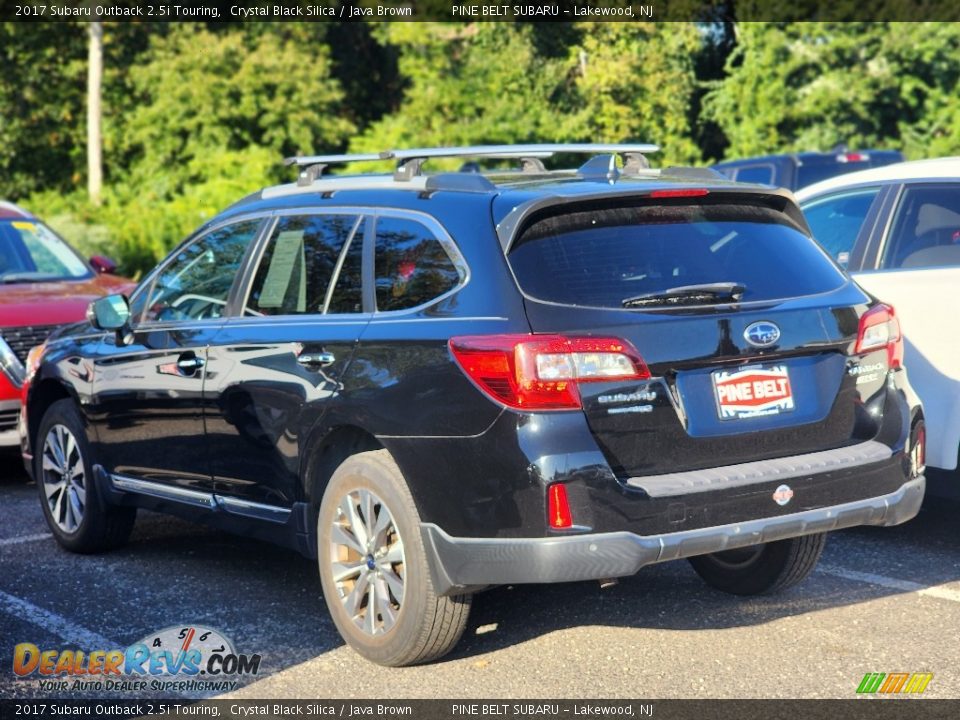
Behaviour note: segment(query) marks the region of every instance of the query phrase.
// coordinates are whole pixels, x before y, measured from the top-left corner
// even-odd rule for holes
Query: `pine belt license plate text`
[[[772,415],[794,410],[794,402],[787,367],[782,365],[765,367],[755,366],[733,371],[714,371],[712,378],[720,420],[739,419]]]

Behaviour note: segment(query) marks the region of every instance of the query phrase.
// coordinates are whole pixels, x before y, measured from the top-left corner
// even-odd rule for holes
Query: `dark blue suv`
[[[796,190],[839,175],[901,162],[905,159],[900,151],[882,150],[850,151],[841,144],[829,152],[800,152],[736,159],[716,164],[711,167],[729,178],[741,182],[765,184]]]
[[[317,558],[327,606],[345,640],[367,658],[389,666],[426,662],[451,650],[465,627],[472,594],[491,585],[605,579],[632,575],[648,564],[687,557],[706,582],[727,592],[753,595],[789,587],[813,570],[829,530],[858,525],[895,525],[916,515],[924,492],[922,412],[902,366],[902,339],[894,311],[857,287],[812,240],[801,212],[786,191],[725,181],[709,170],[648,168],[642,146],[540,146],[387,151],[397,169],[389,175],[324,176],[325,165],[381,156],[300,157],[298,183],[265,189],[231,206],[182,243],[127,298],[112,296],[93,303],[87,322],[59,333],[31,355],[21,428],[25,460],[37,481],[43,510],[58,543],[76,552],[102,551],[127,539],[137,507],[167,512],[282,543]],[[424,174],[421,165],[437,157],[491,158],[520,168]],[[555,153],[599,153],[577,170],[545,170],[543,160]]]

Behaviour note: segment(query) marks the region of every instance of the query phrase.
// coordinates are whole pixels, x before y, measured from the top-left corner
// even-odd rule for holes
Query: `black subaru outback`
[[[379,156],[300,157],[298,183],[262,190],[225,210],[178,246],[131,294],[97,300],[88,322],[63,331],[31,354],[21,429],[25,459],[37,482],[43,511],[58,543],[75,552],[103,551],[127,539],[138,507],[162,511],[281,543],[318,558],[323,590],[332,618],[347,642],[374,662],[395,666],[430,661],[450,651],[464,630],[473,593],[492,585],[604,579],[632,575],[648,564],[687,557],[707,584],[744,596],[783,589],[808,576],[822,552],[827,531],[857,525],[896,525],[916,515],[924,492],[922,411],[901,364],[903,345],[895,312],[857,287],[816,244],[789,192],[727,181],[705,169],[648,169],[642,145],[467,148],[386,152],[395,174],[326,177],[325,165]],[[423,173],[423,162],[446,156],[495,159],[519,169]],[[600,152],[577,170],[545,170],[545,157]]]

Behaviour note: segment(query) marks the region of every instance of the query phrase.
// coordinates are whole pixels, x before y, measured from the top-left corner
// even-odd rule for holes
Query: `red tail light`
[[[888,368],[895,369],[901,367],[903,358],[903,339],[899,322],[892,307],[884,304],[878,304],[863,315],[860,319],[857,342],[855,349],[855,354],[861,354],[875,350],[886,346],[888,358]]]
[[[561,483],[557,483],[550,486],[548,490],[548,508],[549,524],[551,528],[561,529],[571,527],[573,524],[567,496],[566,486]]]
[[[578,384],[588,382],[648,379],[650,371],[635,349],[627,342],[614,338],[568,337],[557,335],[490,335],[454,337],[448,342],[451,351],[465,373],[491,398],[511,408],[525,410],[569,410],[582,408]]]

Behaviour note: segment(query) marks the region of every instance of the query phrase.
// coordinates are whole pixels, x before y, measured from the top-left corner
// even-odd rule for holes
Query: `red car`
[[[114,276],[116,265],[106,257],[94,256],[87,262],[61,238],[29,212],[10,203],[0,202],[0,447],[20,446],[17,426],[20,404],[20,388],[24,377],[27,355],[31,348],[42,343],[55,328],[85,319],[86,309],[92,300],[105,295],[130,291],[134,285],[129,280]]]

